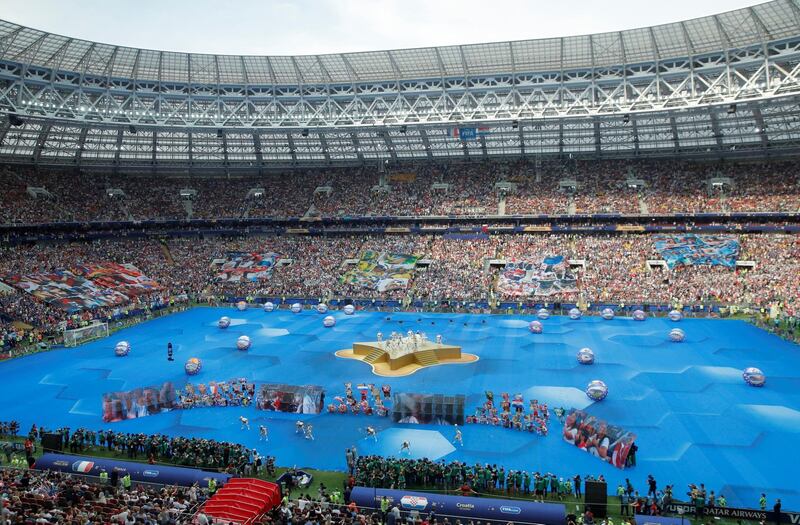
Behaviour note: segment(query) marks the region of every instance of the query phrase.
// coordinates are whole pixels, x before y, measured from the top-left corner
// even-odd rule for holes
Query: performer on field
[[[305,432],[304,431],[304,422],[299,420],[297,420],[295,426],[295,432],[296,434]]]
[[[405,450],[409,455],[411,454],[409,441],[405,440],[404,440],[402,444],[400,449],[399,454],[402,454]]]
[[[376,443],[378,441],[377,437],[377,433],[374,427],[370,426],[366,427],[367,437],[372,437]]]
[[[248,418],[244,417],[245,416],[241,416],[239,417],[241,424],[241,428],[239,429],[243,430],[245,429],[250,430],[249,422]]]
[[[168,342],[167,349],[168,358],[167,356],[168,361],[174,361],[173,354],[173,346],[171,342]]]
[[[259,428],[260,435],[259,440],[268,441],[268,430],[266,426],[264,425],[260,425]]]
[[[313,425],[309,424],[305,426],[304,432],[305,434],[305,439],[307,439],[314,440],[313,431]]]
[[[455,425],[455,434],[454,443],[457,443],[463,446],[463,438],[462,433],[458,426],[459,425]]]

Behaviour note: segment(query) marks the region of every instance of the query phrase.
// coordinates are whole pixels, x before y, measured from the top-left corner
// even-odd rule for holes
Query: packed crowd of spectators
[[[128,489],[58,472],[43,472],[27,470],[1,470],[0,475],[0,523],[17,525],[38,524],[66,524],[109,523],[124,525],[140,524],[169,525],[191,523],[194,508],[208,497],[205,491],[197,487],[170,487],[156,488],[139,485]]]
[[[0,355],[20,345],[38,344],[45,333],[80,326],[91,319],[112,320],[132,310],[148,311],[191,298],[216,302],[228,297],[304,297],[322,300],[350,298],[367,299],[395,299],[408,306],[414,299],[433,304],[448,301],[579,302],[588,306],[599,303],[695,305],[747,305],[759,308],[779,307],[786,316],[795,316],[800,306],[800,282],[793,277],[800,271],[800,243],[797,236],[782,234],[739,234],[741,246],[740,261],[752,261],[755,267],[731,269],[719,266],[687,266],[670,270],[646,261],[660,259],[651,236],[635,235],[526,234],[522,235],[437,236],[433,235],[235,237],[177,238],[163,242],[145,239],[64,243],[41,243],[0,249],[0,280],[9,275],[68,270],[84,264],[106,262],[131,263],[162,286],[159,290],[131,297],[128,304],[69,313],[62,308],[41,302],[25,292],[14,290],[0,297]],[[572,270],[577,278],[577,291],[525,298],[503,295],[496,290],[500,271],[493,260],[524,259],[535,263],[555,254],[575,263]],[[414,270],[408,287],[382,291],[349,282],[344,278],[365,251],[386,252],[416,255],[422,263]],[[269,278],[261,280],[220,280],[218,267],[211,263],[225,258],[227,252],[274,253],[276,263]]]
[[[506,214],[588,214],[592,213],[655,214],[772,211],[797,212],[800,208],[800,187],[795,166],[789,162],[713,163],[666,161],[568,160],[533,163],[525,161],[459,162],[447,164],[407,163],[380,170],[375,167],[323,169],[266,174],[262,176],[191,177],[95,175],[50,171],[37,171],[8,166],[0,170],[0,223],[28,223],[106,221],[158,219],[208,219],[254,217],[289,217],[324,216],[498,215],[503,207]],[[514,187],[503,191],[496,183],[509,183]],[[713,178],[722,185],[712,185]]]

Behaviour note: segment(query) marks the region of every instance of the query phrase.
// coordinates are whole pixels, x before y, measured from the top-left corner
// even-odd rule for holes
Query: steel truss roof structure
[[[432,48],[307,56],[231,56],[176,53],[121,47],[58,36],[0,20],[0,110],[22,119],[5,119],[0,126],[0,158],[7,161],[76,166],[230,168],[301,164],[355,164],[384,159],[435,159],[575,153],[582,155],[637,155],[782,149],[800,146],[800,0],[775,0],[753,7],[676,23],[624,31],[571,37]],[[479,128],[474,140],[459,140],[454,129]]]

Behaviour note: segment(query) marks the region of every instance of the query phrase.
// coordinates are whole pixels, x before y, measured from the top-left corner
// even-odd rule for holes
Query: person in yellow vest
[[[99,477],[100,479],[102,484],[104,485],[108,484],[108,479],[109,477],[107,471],[104,469],[100,471]]]
[[[131,487],[131,477],[129,473],[127,473],[123,476],[122,480],[122,484],[125,491],[129,491]]]
[[[217,489],[217,483],[215,479],[213,478],[209,478],[208,483],[208,487],[209,495],[213,496],[216,493]]]

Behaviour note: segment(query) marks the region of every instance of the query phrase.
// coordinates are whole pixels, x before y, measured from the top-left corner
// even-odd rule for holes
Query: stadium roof
[[[550,39],[343,54],[269,57],[187,54],[136,49],[68,38],[0,21],[0,111],[10,116],[0,122],[0,161],[135,170],[261,169],[274,166],[357,164],[387,160],[432,160],[572,154],[601,156],[773,154],[800,150],[800,0],[774,0],[764,4],[688,21],[626,31]]]
[[[132,48],[93,42],[45,32],[0,20],[0,60],[86,74],[151,81],[202,84],[268,84],[287,85],[347,83],[453,77],[607,67],[655,61],[685,56],[697,56],[725,49],[737,49],[768,41],[775,41],[797,35],[800,24],[800,8],[797,0],[775,0],[760,5],[680,22],[629,30],[567,37],[467,45],[335,54],[286,56],[246,56],[192,54]]]

